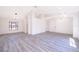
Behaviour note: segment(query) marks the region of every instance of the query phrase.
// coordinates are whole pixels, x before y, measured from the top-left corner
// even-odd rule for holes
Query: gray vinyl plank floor
[[[43,33],[35,35],[28,35],[24,33],[18,33],[10,34],[0,35],[0,52],[78,52],[79,50],[79,40],[77,39],[72,38],[72,35],[63,34],[50,32],[46,32],[44,33]]]

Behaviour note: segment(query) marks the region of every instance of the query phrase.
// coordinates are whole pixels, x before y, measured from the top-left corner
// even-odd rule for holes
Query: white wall
[[[17,32],[22,32],[22,19],[20,14],[20,10],[16,11],[13,11],[17,8],[6,7],[1,9],[3,9],[3,11],[0,11],[2,14],[1,16],[0,14],[1,20],[0,18],[1,25],[0,29],[1,27],[1,30],[0,34],[10,33]],[[18,22],[18,27],[19,25],[18,30],[14,31],[9,31],[9,21],[16,21]],[[18,15],[17,16],[13,15],[17,12]],[[15,19],[16,17],[16,20]]]
[[[52,32],[56,32],[56,19],[52,19],[54,18],[50,19],[49,18],[49,22],[48,31]]]
[[[46,23],[44,22],[47,22],[43,19],[33,18],[32,21],[32,34],[36,34],[41,33],[46,31]]]
[[[72,19],[72,16],[70,14],[63,14],[63,12],[61,12],[60,14],[56,14],[55,15],[54,14],[49,16],[49,13],[48,13],[48,17],[43,17],[43,18],[36,18],[35,16],[37,16],[36,12],[34,11],[31,12],[31,15],[29,15],[28,23],[30,24],[28,25],[29,28],[28,29],[29,30],[29,34],[38,34],[38,33],[41,33],[46,31],[50,31],[50,32],[58,32],[58,33],[73,34],[73,19]],[[38,14],[41,12],[38,12]],[[50,11],[49,11],[50,12]],[[33,12],[33,13],[32,13]],[[36,15],[35,14],[36,14]],[[32,16],[32,17],[31,17]]]
[[[74,15],[73,18],[73,37],[78,38],[79,40],[79,19],[78,15]]]
[[[66,16],[60,15],[62,16],[56,16],[49,20],[50,21],[49,24],[49,31],[52,32],[64,33],[69,34],[73,34],[73,21],[72,17]]]
[[[1,28],[0,26],[1,31],[0,34],[12,33],[17,32],[22,32],[22,27],[21,23],[22,21],[21,20],[17,20],[18,22],[18,26],[19,24],[18,30],[14,31],[9,31],[9,22],[8,24],[9,20],[8,19],[5,19],[1,20]]]
[[[27,27],[29,27],[28,31],[29,29],[29,34],[36,34],[41,33],[46,31],[55,32],[69,34],[73,34],[73,20],[71,16],[68,15],[64,16],[66,15],[63,15],[59,16],[54,16],[53,18],[53,16],[48,19],[44,18],[36,18],[35,16],[29,17],[28,22],[29,20],[29,26]]]
[[[16,6],[17,7],[13,6],[11,7],[9,6],[5,7],[7,6],[3,7],[0,7],[0,34],[3,34],[17,32],[23,32],[27,33],[27,14],[31,9],[31,7],[22,7],[24,6],[20,7]],[[14,31],[9,31],[9,23],[7,22],[11,21],[15,21],[15,17],[16,18],[16,22],[17,20],[19,26],[18,30]],[[16,13],[17,13],[17,16],[13,15]]]
[[[29,16],[28,21],[28,33],[31,34],[38,34],[46,31],[46,20],[42,18],[37,18],[36,16],[38,15],[35,15],[34,11],[33,14],[29,15],[28,18]]]
[[[40,18],[33,17],[35,16],[31,17],[32,15],[29,16],[29,12],[34,8],[30,7],[22,7],[24,6],[20,7],[16,6],[17,7],[0,7],[0,34],[6,33],[19,32],[23,32],[27,33],[28,31],[29,34],[33,33],[31,34],[41,33],[47,31],[56,32],[63,33],[72,34],[73,33],[73,29],[71,28],[73,28],[72,24],[73,20],[72,22],[72,17],[69,15],[66,14],[71,14],[76,11],[78,11],[78,8],[77,10],[78,7],[55,7],[57,6],[51,7],[41,7],[37,8],[37,12],[39,12],[36,14],[42,13],[43,15],[43,13],[52,15],[47,17],[52,17],[48,19],[46,17],[44,18],[45,17],[38,19]],[[17,18],[16,16],[18,23],[19,21],[19,30],[17,31],[9,31],[8,25],[8,21],[10,20],[14,20],[15,18],[15,17],[14,13],[18,13]],[[65,17],[63,14],[63,13],[66,15]],[[35,9],[34,13],[36,11]],[[28,26],[28,30],[27,28]]]

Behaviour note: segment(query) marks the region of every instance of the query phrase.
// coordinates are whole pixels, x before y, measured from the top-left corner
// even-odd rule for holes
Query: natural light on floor
[[[69,38],[70,47],[71,46],[75,48],[77,48],[75,41],[73,38]]]

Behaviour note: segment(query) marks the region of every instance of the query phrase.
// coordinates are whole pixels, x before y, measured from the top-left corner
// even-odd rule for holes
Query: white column
[[[74,16],[73,19],[73,37],[78,38],[79,40],[79,20],[78,16]]]

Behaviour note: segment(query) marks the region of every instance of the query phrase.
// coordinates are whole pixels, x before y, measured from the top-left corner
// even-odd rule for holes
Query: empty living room
[[[79,52],[79,7],[77,6],[0,6],[0,52]]]

